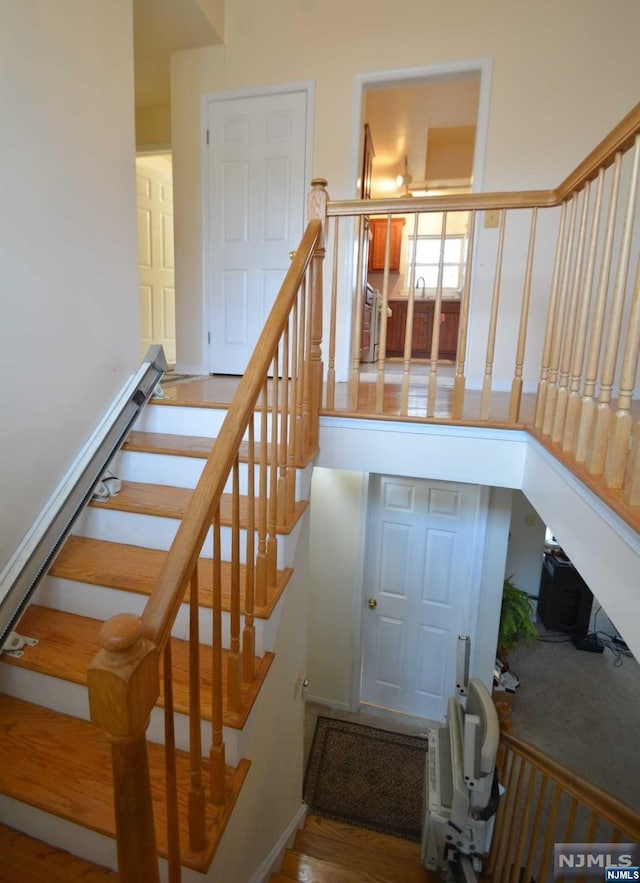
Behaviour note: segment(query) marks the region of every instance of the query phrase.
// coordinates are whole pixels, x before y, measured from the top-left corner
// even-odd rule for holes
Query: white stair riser
[[[152,453],[152,452],[120,451],[110,467],[121,480],[195,489],[206,463],[205,459]],[[239,492],[243,495],[248,495],[248,464],[239,463]],[[302,495],[304,473],[296,469],[296,494],[298,499],[309,499]],[[254,495],[258,493],[260,478],[260,468],[257,464],[254,469]],[[224,493],[231,494],[233,486],[233,477],[229,474],[224,489]],[[271,469],[267,467],[267,487],[269,490]]]
[[[142,431],[214,438],[218,435],[227,413],[225,409],[159,405],[151,403],[148,407],[144,408],[135,424],[134,429]],[[257,442],[262,437],[261,430],[262,419],[260,414],[254,414],[254,437]],[[272,426],[271,413],[267,417],[267,440],[271,439]],[[280,423],[278,419],[278,433],[280,430]]]
[[[3,663],[0,667],[0,690],[4,694],[30,702],[79,719],[90,721],[88,694],[85,686],[35,672],[31,670]],[[235,767],[240,759],[245,756],[249,741],[248,735],[234,728],[223,727],[226,763]],[[153,743],[164,744],[164,710],[156,706],[152,711],[146,739]],[[187,715],[177,712],[174,717],[176,746],[180,750],[189,751],[189,720]],[[201,724],[201,740],[203,756],[207,758],[211,741],[211,723],[203,720]]]
[[[46,577],[34,596],[34,603],[54,609],[104,621],[120,613],[142,614],[148,596],[129,592],[52,577]],[[272,650],[274,646],[278,606],[268,621],[258,618],[254,618],[255,636],[255,653],[260,656],[267,650]],[[199,607],[199,644],[211,646],[213,631],[212,612],[211,608]],[[189,604],[181,604],[172,629],[172,636],[181,640],[189,640]],[[230,645],[230,613],[222,611],[222,644],[226,650]],[[244,627],[244,615],[241,619],[241,631]]]
[[[88,507],[73,527],[73,533],[78,536],[143,547],[157,550],[168,551],[174,539],[180,523],[177,519],[114,510]],[[278,567],[282,568],[291,565],[294,549],[286,536],[277,535]],[[231,561],[232,529],[224,526],[220,530],[222,560]],[[213,558],[213,531],[209,529],[199,556],[205,558]],[[240,529],[240,563],[246,563],[246,530]],[[258,537],[255,533],[255,549],[258,550]]]

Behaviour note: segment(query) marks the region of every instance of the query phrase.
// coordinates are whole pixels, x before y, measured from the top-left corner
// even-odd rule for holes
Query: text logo
[[[570,880],[578,876],[585,878],[596,878],[600,880],[625,881],[640,881],[640,876],[633,875],[640,864],[640,851],[636,843],[560,843],[554,845],[554,879]],[[623,870],[629,872],[629,876],[604,876],[608,868],[621,874]]]

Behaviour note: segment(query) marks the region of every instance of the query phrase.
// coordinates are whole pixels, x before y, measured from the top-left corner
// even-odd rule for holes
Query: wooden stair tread
[[[300,833],[317,835],[350,845],[364,848],[369,851],[386,855],[392,854],[409,861],[421,863],[421,853],[420,844],[389,835],[384,834],[309,813],[306,818],[304,828]]]
[[[134,430],[129,433],[122,450],[204,459],[208,457],[217,438],[212,437],[190,436]],[[248,462],[248,442],[244,441],[240,445],[239,456],[240,462]],[[257,441],[254,448],[254,459],[258,456],[260,448]],[[267,447],[267,457],[270,458],[271,446],[268,442]]]
[[[146,595],[150,595],[157,582],[160,572],[168,553],[164,551],[72,535],[68,538],[49,571],[50,576]],[[267,587],[267,602],[263,605],[256,604],[254,613],[257,618],[266,619],[270,616],[292,573],[291,568],[277,571],[277,585]],[[212,608],[213,563],[211,559],[200,558],[198,562],[199,604],[204,607]],[[222,590],[222,610],[230,611],[231,587],[231,565],[227,562],[221,562]],[[240,566],[241,609],[244,609],[246,569]],[[187,602],[190,596],[188,589],[183,600]]]
[[[115,837],[110,746],[102,732],[91,723],[0,694],[0,793],[110,837]],[[207,849],[201,853],[192,853],[188,846],[187,817],[187,801],[190,773],[189,756],[183,752],[176,752],[181,851],[183,864],[201,872],[207,869],[226,825],[249,768],[248,760],[241,760],[237,768],[226,770],[226,803],[220,807],[207,806]],[[164,746],[148,743],[148,753],[158,852],[166,857],[166,812],[164,778]],[[208,762],[203,760],[203,779],[205,786],[209,779]]]
[[[0,883],[68,883],[106,883],[118,883],[118,872],[97,865],[1,824],[0,825]]]
[[[4,655],[0,658],[5,663],[84,686],[87,682],[87,669],[98,648],[97,634],[102,625],[101,621],[31,604],[21,619],[20,627],[27,635],[39,639],[36,647],[26,647],[21,659]],[[242,707],[237,713],[226,709],[226,681],[227,665],[223,658],[223,723],[238,730],[244,726],[273,660],[273,653],[266,653],[264,657],[256,657],[256,675],[253,681],[242,685]],[[172,639],[172,662],[175,711],[185,714],[189,712],[189,642]],[[211,677],[212,654],[210,646],[200,646],[201,717],[207,720],[211,719]],[[163,679],[161,673],[159,705],[164,706]],[[223,649],[223,657],[228,656],[228,651]],[[162,657],[159,668],[162,673]]]
[[[287,851],[284,856],[280,873],[286,878],[288,877],[304,883],[388,883],[387,879],[383,874],[361,871],[351,866],[313,857],[293,849]]]
[[[194,492],[192,489],[172,486],[128,481],[123,481],[121,492],[105,501],[94,500],[89,504],[93,507],[182,520]],[[286,535],[291,532],[307,507],[307,501],[297,501],[293,513],[289,514],[286,521],[277,525],[277,533]],[[223,494],[220,503],[220,511],[221,525],[228,527],[232,525],[232,494]],[[247,496],[240,496],[239,514],[241,528],[246,528],[247,520],[248,500]],[[258,525],[258,502],[256,498],[254,525]]]
[[[429,878],[420,860],[404,858],[395,853],[386,853],[383,847],[375,847],[377,833],[354,827],[354,836],[352,842],[330,838],[304,830],[297,832],[294,845],[296,851],[306,856],[344,866],[370,876],[372,880],[383,880],[387,883],[422,883]],[[367,840],[373,845],[370,849],[367,844]]]

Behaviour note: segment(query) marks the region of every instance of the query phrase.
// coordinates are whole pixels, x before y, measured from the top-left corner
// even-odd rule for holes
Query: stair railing
[[[615,843],[640,843],[640,815],[618,800],[565,768],[526,742],[509,733],[502,733],[498,762],[499,780],[505,790],[499,804],[487,866],[487,878],[498,883],[531,883],[558,879],[559,875],[554,872],[553,844],[612,844],[611,852],[615,852]],[[564,873],[575,875],[567,866]]]
[[[314,179],[308,201],[309,222],[183,518],[156,585],[140,617],[124,614],[105,622],[100,635],[100,648],[88,672],[91,718],[108,735],[112,748],[119,879],[125,883],[159,880],[157,850],[167,856],[170,882],[180,881],[182,864],[205,868],[211,860],[212,831],[220,835],[229,816],[234,792],[224,754],[223,707],[230,716],[240,712],[242,695],[255,676],[255,613],[278,595],[277,529],[291,519],[296,505],[296,467],[305,465],[317,450],[322,374],[321,350],[323,227],[327,197],[324,180]],[[181,605],[189,604],[189,760],[177,759],[170,633]],[[166,798],[151,792],[146,737],[150,714],[162,692],[165,722]],[[204,594],[212,595],[213,619],[210,661],[200,655],[199,602]],[[224,666],[222,631],[222,606],[230,610],[230,649]],[[230,563],[222,561],[221,527],[224,523],[231,528]],[[247,497],[240,496],[239,464],[242,457],[248,463]],[[211,718],[211,745],[202,747],[201,716]],[[240,523],[246,527],[246,550],[240,550]],[[155,821],[165,818],[166,835],[156,829]],[[200,557],[207,543],[212,561]],[[180,817],[188,816],[188,834],[184,832]]]
[[[640,506],[640,427],[632,408],[640,348],[640,272],[638,268],[638,196],[640,160],[640,108],[638,104],[556,190],[442,195],[410,198],[330,201],[327,209],[332,247],[326,389],[323,408],[331,412],[349,411],[370,416],[395,414],[413,420],[434,420],[532,427],[541,440],[590,475],[599,477],[628,504]],[[380,289],[379,322],[373,320],[365,286],[367,279]],[[524,377],[533,389],[538,375],[535,414],[523,410]],[[354,282],[342,271],[356,245]],[[453,381],[444,375],[443,356],[450,358],[454,355]],[[427,257],[425,241],[439,242],[439,256]],[[350,342],[344,345],[345,324],[339,316],[350,315]],[[376,241],[382,224],[377,223],[370,243],[372,220],[383,219],[383,241]],[[337,357],[348,349],[350,363],[337,366]],[[389,351],[397,357],[395,379],[390,372]],[[460,259],[446,254],[455,239]],[[427,391],[420,399],[414,394],[420,383]],[[371,366],[360,361],[368,349]],[[371,329],[378,327],[377,340],[370,340]],[[401,235],[394,219],[404,219]],[[418,286],[421,274],[430,284]],[[494,394],[509,391],[504,400]]]

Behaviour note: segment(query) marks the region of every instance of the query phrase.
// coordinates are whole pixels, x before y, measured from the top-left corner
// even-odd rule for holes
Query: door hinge
[[[211,342],[211,334],[209,330],[208,335],[208,344],[212,343]]]
[[[209,131],[207,128],[206,133],[206,141],[207,147],[209,144]]]

